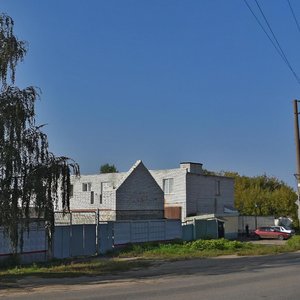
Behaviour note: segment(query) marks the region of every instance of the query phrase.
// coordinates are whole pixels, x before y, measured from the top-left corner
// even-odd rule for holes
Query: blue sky
[[[51,150],[57,155],[65,155],[73,158],[79,163],[83,174],[98,172],[100,165],[108,162],[116,165],[120,171],[127,171],[136,160],[141,159],[149,169],[176,168],[180,161],[201,162],[206,169],[217,171],[224,170],[236,171],[244,175],[254,176],[265,173],[274,176],[294,186],[295,160],[295,148],[293,126],[293,99],[299,98],[299,85],[256,22],[243,0],[91,0],[87,1],[73,0],[0,0],[1,12],[5,12],[14,19],[16,36],[29,42],[28,55],[18,68],[17,84],[22,87],[32,85],[40,87],[42,91],[41,101],[37,103],[37,122],[48,124],[45,130],[48,135]],[[286,0],[259,0],[261,5],[281,45],[295,70],[300,73],[300,37]],[[300,18],[300,1],[290,0],[296,15]],[[255,8],[255,1],[247,0]]]

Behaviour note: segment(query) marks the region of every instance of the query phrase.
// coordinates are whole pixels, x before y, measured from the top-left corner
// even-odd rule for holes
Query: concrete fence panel
[[[13,249],[11,247],[10,241],[6,234],[5,233],[3,228],[0,228],[0,256],[3,256],[11,254],[13,251]]]
[[[98,227],[98,253],[100,254],[104,254],[107,252],[112,250],[113,248],[113,222],[109,222],[105,224],[99,224]]]
[[[71,228],[71,241],[70,248],[71,256],[77,256],[94,255],[96,252],[96,226],[91,224],[89,225],[73,225]]]
[[[53,240],[53,256],[56,258],[67,258],[71,256],[70,251],[70,226],[55,226],[55,230]]]
[[[145,242],[149,241],[149,229],[150,225],[148,221],[141,221],[139,222],[132,222],[130,223],[131,227],[130,233],[131,235],[131,243],[134,243]]]
[[[63,258],[79,256],[83,256],[94,255],[96,252],[96,225],[92,224],[84,225],[60,226],[56,226],[55,229],[53,244],[53,256],[56,258]]]
[[[245,226],[248,225],[250,231],[252,231],[256,229],[257,227],[268,226],[274,226],[275,224],[275,220],[274,216],[239,216],[238,219],[238,232],[241,233],[245,233]]]
[[[113,225],[114,243],[116,245],[131,243],[131,223],[129,222],[114,222]]]
[[[194,240],[194,224],[185,224],[183,225],[182,226],[182,239],[185,241],[190,241]]]
[[[48,247],[45,229],[43,222],[34,222],[29,225],[29,229],[23,232],[23,247],[22,252],[19,246],[18,253],[20,256],[22,262],[27,263],[35,261],[43,261],[47,259],[47,255]],[[3,228],[0,228],[0,259],[6,258],[13,254],[13,250],[11,246],[11,242],[9,238],[8,234],[6,234]]]
[[[83,225],[84,233],[83,231],[84,236],[83,255],[95,255],[97,250],[96,247],[96,225],[91,224],[89,225]]]
[[[114,222],[114,246],[130,243],[137,243],[153,241],[161,241],[168,240],[181,239],[182,235],[181,220],[151,220],[147,221],[132,221]]]
[[[165,221],[166,227],[166,237],[165,235],[166,240],[182,239],[182,227],[181,220],[167,220]]]
[[[166,224],[164,220],[158,220],[156,221],[149,221],[149,241],[161,241],[166,239],[166,231],[165,224]]]
[[[79,256],[84,255],[84,230],[83,225],[72,225],[71,228],[70,250],[71,257],[72,256]]]

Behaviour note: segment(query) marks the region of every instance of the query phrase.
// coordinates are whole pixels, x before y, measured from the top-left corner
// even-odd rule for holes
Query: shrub
[[[244,243],[237,241],[229,241],[225,239],[217,239],[213,240],[198,240],[190,243],[190,248],[197,250],[203,251],[206,250],[233,250],[240,249],[244,247]]]
[[[288,247],[290,247],[294,249],[300,249],[300,236],[298,235],[294,235],[296,236],[291,237],[287,242]]]
[[[12,255],[6,258],[1,260],[0,263],[0,268],[14,267],[20,265],[21,259],[20,261],[20,256],[18,255]]]

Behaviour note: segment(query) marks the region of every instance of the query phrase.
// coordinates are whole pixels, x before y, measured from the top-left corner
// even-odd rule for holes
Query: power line
[[[288,4],[292,14],[298,30],[300,34],[300,26],[296,16],[293,9],[291,4],[289,0],[287,0]]]
[[[263,25],[260,21],[259,19],[254,12],[251,7],[248,3],[247,0],[244,0],[245,3],[252,14],[261,28],[264,32],[276,50],[283,60],[285,60],[282,54],[275,43],[274,42],[268,33],[265,29]]]
[[[289,62],[288,61],[284,53],[284,52],[281,47],[278,40],[275,35],[275,34],[272,29],[264,13],[263,12],[263,11],[257,0],[255,0],[255,2],[258,8],[261,13],[261,14],[267,25],[276,43],[278,47],[278,48],[282,54],[282,55],[284,58],[285,62]]]
[[[298,82],[300,85],[300,80],[298,76],[292,67],[285,54],[282,48],[279,43],[278,39],[276,38],[275,34],[272,29],[263,11],[258,2],[258,0],[255,0],[256,3],[267,25],[277,45],[281,52],[285,62],[291,71]]]
[[[272,30],[271,26],[266,17],[264,13],[257,0],[255,0],[255,2],[271,34],[271,37],[270,35],[265,28],[262,23],[257,16],[254,11],[249,4],[247,0],[243,0],[248,8],[268,38],[274,47],[277,52],[290,70],[297,81],[299,85],[300,83],[300,79],[296,72],[295,72],[283,50],[278,40],[275,35],[274,31]]]

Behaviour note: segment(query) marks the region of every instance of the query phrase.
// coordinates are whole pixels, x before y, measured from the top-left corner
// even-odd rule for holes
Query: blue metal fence
[[[180,220],[150,220],[148,221],[131,221],[109,222],[104,224],[74,225],[68,225],[56,226],[53,241],[53,256],[56,258],[63,258],[79,256],[88,256],[98,254],[103,254],[111,250],[115,247],[123,244],[153,241],[163,241],[168,240],[181,239],[182,235],[182,229]]]

